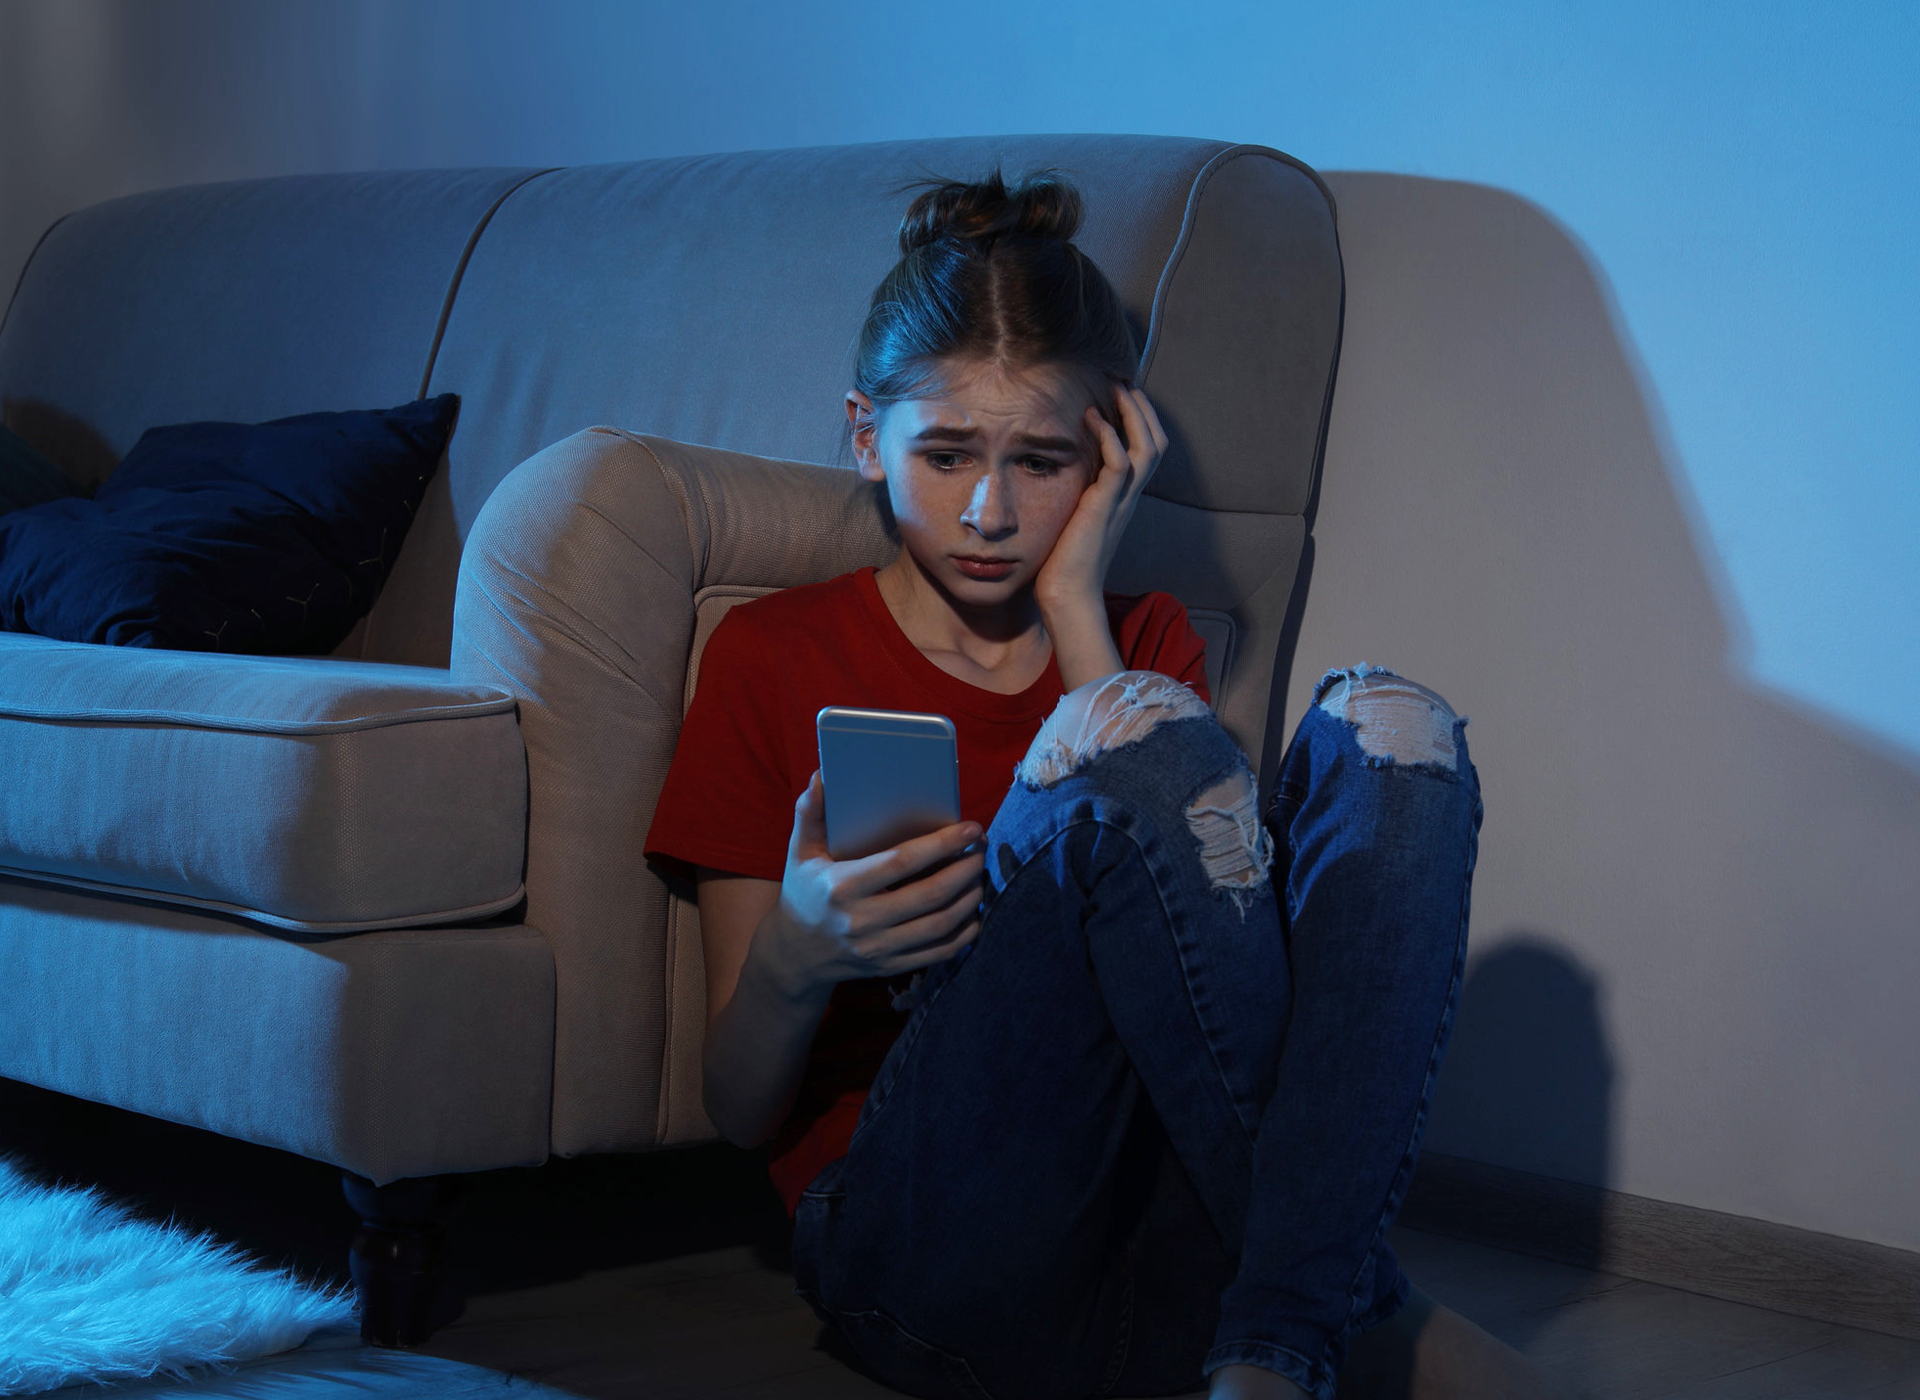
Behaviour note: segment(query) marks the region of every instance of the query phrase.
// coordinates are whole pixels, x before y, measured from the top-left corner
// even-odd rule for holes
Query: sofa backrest
[[[476,170],[290,177],[161,190],[102,203],[67,216],[46,232],[22,275],[0,329],[0,417],[84,485],[98,485],[149,426],[203,420],[254,422],[311,411],[392,406],[421,396],[440,324],[468,247],[499,200],[534,171]]]
[[[1144,381],[1173,439],[1109,583],[1117,592],[1167,588],[1197,612],[1215,662],[1233,672],[1221,716],[1267,775],[1278,753],[1272,662],[1296,578],[1337,353],[1343,288],[1331,201],[1310,171],[1268,149],[1173,138],[1033,136],[746,153],[561,170],[531,178],[502,203],[470,257],[436,354],[429,390],[466,396],[444,490],[432,493],[396,570],[395,587],[369,623],[370,656],[443,664],[454,561],[480,507],[506,471],[542,447],[594,423],[779,459],[850,465],[841,448],[854,342],[874,287],[898,255],[897,229],[914,182],[932,174],[973,177],[998,164],[1011,173],[1053,166],[1077,182],[1087,202],[1081,243],[1115,283],[1146,347]]]
[[[1285,675],[1275,685],[1275,649],[1295,587],[1337,355],[1343,288],[1331,201],[1312,172],[1272,150],[1176,137],[1022,136],[745,153],[554,170],[430,171],[285,178],[160,191],[84,209],[53,227],[30,262],[0,332],[0,414],[80,480],[96,484],[147,426],[203,418],[252,421],[299,412],[383,406],[450,389],[463,397],[460,427],[378,605],[342,651],[368,659],[446,665],[459,552],[482,503],[513,465],[575,431],[600,423],[775,458],[844,464],[842,408],[855,334],[873,287],[897,254],[896,229],[914,180],[1055,167],[1078,183],[1088,203],[1081,243],[1115,282],[1146,346],[1144,381],[1173,439],[1109,584],[1119,592],[1164,587],[1186,601],[1209,644],[1211,669],[1230,683],[1216,702],[1266,779],[1278,754]]]

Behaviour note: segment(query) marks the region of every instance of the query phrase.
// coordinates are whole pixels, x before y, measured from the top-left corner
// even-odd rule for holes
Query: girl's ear
[[[859,472],[867,481],[880,482],[886,479],[877,448],[877,412],[869,397],[857,390],[850,390],[846,396],[846,408],[849,424],[851,445]]]

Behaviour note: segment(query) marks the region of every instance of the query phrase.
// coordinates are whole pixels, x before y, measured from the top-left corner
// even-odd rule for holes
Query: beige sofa
[[[1310,573],[1309,520],[1339,345],[1343,288],[1331,200],[1310,170],[1267,149],[1171,138],[1040,136],[753,153],[571,169],[385,173],[281,179],[152,192],[79,211],[44,237],[0,326],[0,400],[7,423],[81,480],[99,482],[148,425],[388,405],[450,389],[463,397],[457,432],[383,594],[337,657],[302,660],[128,652],[0,633],[0,1075],[330,1161],[351,1175],[370,1218],[399,1228],[392,1183],[583,1153],[648,1149],[709,1138],[698,1083],[702,966],[694,905],[639,853],[707,634],[733,601],[890,558],[892,547],[839,445],[852,341],[916,177],[1056,166],[1081,184],[1089,209],[1082,242],[1118,285],[1146,342],[1144,380],[1173,436],[1109,586],[1177,593],[1206,637],[1220,715],[1269,780],[1283,739],[1289,627]]]

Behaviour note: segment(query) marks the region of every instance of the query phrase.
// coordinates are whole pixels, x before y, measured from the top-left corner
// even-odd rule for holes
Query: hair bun
[[[1009,187],[997,169],[977,182],[941,182],[926,189],[910,203],[899,233],[903,256],[945,239],[984,243],[1007,235],[1069,242],[1080,225],[1083,204],[1076,189],[1052,171],[1037,172]]]

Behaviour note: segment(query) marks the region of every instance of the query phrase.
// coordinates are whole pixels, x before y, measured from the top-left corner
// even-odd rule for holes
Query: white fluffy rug
[[[228,1246],[173,1226],[143,1222],[89,1190],[41,1186],[0,1158],[0,1395],[33,1393],[83,1381],[124,1381],[208,1364],[218,1366],[297,1347],[315,1330],[349,1325],[354,1316],[350,1293],[317,1289],[288,1274],[262,1269]]]

